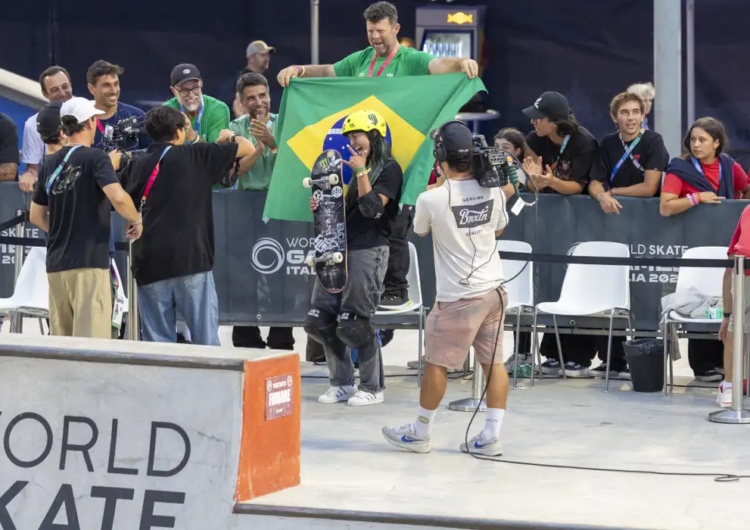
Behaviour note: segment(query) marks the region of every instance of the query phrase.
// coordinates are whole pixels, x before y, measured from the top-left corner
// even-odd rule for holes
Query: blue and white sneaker
[[[318,402],[324,404],[332,404],[344,401],[347,401],[356,394],[357,390],[354,384],[347,386],[331,386],[326,392],[318,398]]]
[[[500,438],[488,441],[481,439],[481,433],[469,440],[469,444],[463,443],[460,446],[460,450],[465,453],[469,453],[493,457],[502,456],[502,445],[499,439]]]
[[[428,453],[431,449],[431,441],[429,437],[423,438],[419,438],[416,434],[412,423],[397,427],[383,427],[382,432],[384,437],[388,442],[397,447],[416,453]]]

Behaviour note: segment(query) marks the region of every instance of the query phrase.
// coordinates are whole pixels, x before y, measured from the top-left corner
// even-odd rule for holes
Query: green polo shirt
[[[203,101],[204,109],[201,117],[200,130],[196,130],[203,141],[214,142],[218,139],[221,131],[229,127],[230,117],[229,107],[223,102],[207,95],[203,95]],[[181,111],[181,105],[176,96],[163,104]],[[198,114],[190,119],[191,125],[195,130]]]
[[[250,169],[249,171],[239,176],[237,182],[236,189],[241,190],[268,191],[273,170],[276,159],[276,155],[266,146],[261,156]],[[250,133],[250,115],[245,115],[231,122],[229,129],[252,142],[257,146],[257,140]],[[269,121],[267,125],[272,135],[274,135],[278,115],[271,113]]]
[[[427,53],[411,48],[402,45],[379,77],[387,77],[421,75],[429,75],[428,64],[435,58]],[[361,51],[353,53],[333,65],[337,77],[367,77],[371,66],[375,51],[371,46]],[[377,57],[372,72],[372,77],[376,77],[378,72],[388,57]]]

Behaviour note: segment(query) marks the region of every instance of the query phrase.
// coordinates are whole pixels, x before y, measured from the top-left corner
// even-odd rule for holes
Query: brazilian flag
[[[387,139],[391,145],[393,155],[404,171],[403,204],[415,205],[418,195],[425,189],[434,162],[430,132],[444,123],[454,119],[460,108],[476,93],[486,89],[480,79],[469,80],[464,73],[386,78],[336,78],[294,79],[284,91],[276,133],[278,152],[264,212],[264,218],[295,221],[312,221],[309,205],[310,191],[302,186],[303,179],[309,177],[314,161],[325,149],[337,149],[346,160],[351,155],[345,147],[349,141],[340,134],[343,120],[356,110],[375,110],[381,114],[388,124]],[[351,171],[345,166],[344,182],[348,183]]]

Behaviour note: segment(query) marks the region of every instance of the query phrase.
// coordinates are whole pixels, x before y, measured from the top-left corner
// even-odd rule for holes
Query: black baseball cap
[[[447,154],[451,155],[466,156],[470,156],[473,149],[473,137],[471,132],[466,125],[457,121],[453,121],[446,124],[432,132],[430,136],[433,140],[440,139],[444,146]]]
[[[172,70],[170,78],[171,86],[176,86],[188,80],[201,80],[201,74],[195,65],[187,63],[176,65]]]
[[[523,110],[524,114],[531,119],[537,119],[548,118],[551,120],[562,120],[568,117],[570,113],[570,106],[567,98],[559,92],[545,92],[537,99],[533,105]]]
[[[52,139],[59,138],[60,118],[60,112],[63,102],[61,101],[55,101],[47,104],[40,110],[37,116],[37,131],[43,139]]]

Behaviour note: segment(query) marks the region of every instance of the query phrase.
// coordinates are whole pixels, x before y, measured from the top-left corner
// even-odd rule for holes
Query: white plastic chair
[[[679,267],[679,270],[675,292],[687,291],[691,289],[699,291],[709,297],[722,297],[723,276],[725,269],[719,267],[713,268]],[[670,311],[662,320],[662,329],[664,341],[664,394],[671,392],[674,384],[673,362],[672,357],[669,353],[668,340],[672,326],[687,323],[715,325],[716,329],[719,329],[721,322],[704,319],[695,319],[687,318],[674,311]],[[727,247],[711,246],[690,248],[682,254],[682,259],[727,259]],[[670,375],[668,387],[668,367]]]
[[[46,269],[46,262],[47,248],[33,247],[26,257],[16,282],[13,294],[10,298],[0,299],[0,315],[10,317],[12,322],[11,332],[17,332],[16,317],[22,317],[28,315],[39,319],[40,327],[43,333],[43,319],[49,318],[49,287]]]
[[[533,300],[533,261],[525,261],[502,259],[502,265],[505,278],[510,281],[504,284],[508,299],[508,303],[505,309],[505,315],[516,315],[516,333],[513,382],[513,388],[517,388],[517,376],[521,318],[522,314],[533,312],[534,307]],[[496,247],[499,252],[532,253],[532,246],[524,241],[507,240],[497,240]],[[534,362],[532,358],[532,371]]]
[[[418,351],[418,386],[421,385],[421,381],[423,369],[422,358],[423,344],[424,322],[425,318],[421,287],[418,256],[416,248],[410,241],[408,244],[410,260],[410,264],[407,275],[409,303],[402,305],[392,309],[378,309],[374,315],[378,316],[399,315],[417,313],[419,318],[418,327],[419,340]]]
[[[605,265],[569,264],[564,279],[560,297],[557,302],[545,302],[535,305],[533,329],[537,330],[537,316],[541,313],[552,314],[562,374],[566,377],[564,361],[558,331],[556,316],[569,316],[610,317],[608,340],[607,366],[610,366],[611,356],[613,321],[615,317],[628,319],[628,330],[632,330],[630,318],[630,296],[629,265]],[[574,247],[569,255],[580,256],[626,258],[630,257],[628,246],[622,243],[606,242],[583,242]],[[533,350],[539,355],[537,335],[535,331],[532,335]],[[609,388],[609,369],[605,377],[605,393]],[[532,370],[532,386],[534,379],[534,375]]]

